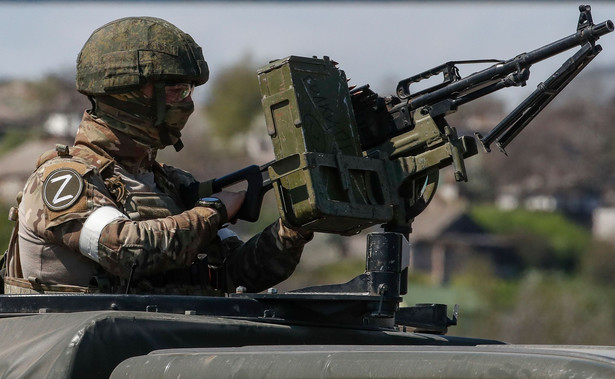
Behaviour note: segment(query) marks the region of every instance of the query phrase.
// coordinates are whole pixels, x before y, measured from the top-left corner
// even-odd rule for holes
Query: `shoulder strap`
[[[23,277],[21,268],[18,239],[18,230],[19,226],[18,219],[18,207],[22,197],[22,192],[20,192],[17,197],[17,206],[10,209],[8,219],[14,222],[13,228],[9,242],[8,248],[2,258],[2,271],[1,278],[2,282],[5,282],[5,278],[12,277]]]

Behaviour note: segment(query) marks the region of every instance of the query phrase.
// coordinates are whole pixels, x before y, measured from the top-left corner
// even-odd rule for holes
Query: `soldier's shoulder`
[[[62,167],[71,168],[77,171],[82,176],[92,170],[100,172],[113,164],[113,159],[100,154],[85,146],[78,146],[68,147],[64,145],[56,145],[55,149],[45,152],[38,158],[36,166],[39,170],[42,168],[44,173],[48,174],[51,170]],[[48,175],[43,174],[43,179]]]
[[[86,194],[89,184],[101,182],[98,173],[112,164],[112,160],[96,153],[90,149],[77,146],[69,148],[60,146],[41,155],[37,162],[37,168],[26,184],[22,201],[29,207],[43,208],[48,227],[68,220],[86,215],[91,209],[91,205]]]

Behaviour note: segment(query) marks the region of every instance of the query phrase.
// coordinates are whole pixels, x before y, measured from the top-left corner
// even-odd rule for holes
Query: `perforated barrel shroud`
[[[327,57],[322,59],[291,56],[274,62],[258,70],[258,74],[268,132],[272,140],[277,161],[269,169],[281,215],[289,224],[315,231],[345,234],[352,234],[372,225],[389,221],[392,217],[391,198],[386,180],[384,162],[380,160],[364,157],[360,145],[346,78],[344,72],[336,68],[336,64]]]

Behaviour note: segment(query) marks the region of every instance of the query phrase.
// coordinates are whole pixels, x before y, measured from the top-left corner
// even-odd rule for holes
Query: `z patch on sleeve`
[[[43,185],[43,201],[48,208],[54,211],[58,211],[66,209],[72,206],[79,199],[84,187],[84,183],[82,178],[77,171],[71,168],[61,168],[53,171],[46,178]]]

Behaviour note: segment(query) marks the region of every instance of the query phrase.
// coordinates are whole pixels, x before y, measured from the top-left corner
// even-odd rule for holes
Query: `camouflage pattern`
[[[156,150],[135,141],[128,136],[108,126],[104,121],[86,112],[70,154],[46,153],[38,162],[39,166],[27,182],[19,209],[19,243],[22,277],[41,285],[66,285],[97,288],[104,292],[125,292],[128,278],[132,275],[131,292],[142,293],[220,294],[241,285],[252,291],[260,291],[285,279],[292,273],[300,258],[303,246],[311,237],[310,232],[304,236],[277,221],[244,244],[236,236],[221,240],[218,235],[220,218],[216,211],[210,208],[192,206],[198,196],[198,183],[189,173],[155,162]],[[84,180],[84,189],[77,200],[66,209],[54,211],[43,203],[44,184],[49,174],[60,168],[69,168],[79,173]],[[83,224],[93,212],[103,206],[114,207],[128,217],[104,226],[98,241],[98,263],[80,252],[79,239]]]
[[[111,22],[94,31],[83,47],[77,59],[77,67],[76,84],[79,91],[95,99],[95,114],[104,118],[108,125],[151,147],[161,148],[172,144],[177,151],[182,150],[181,131],[194,108],[189,95],[185,98],[166,101],[166,87],[182,83],[194,87],[205,83],[208,79],[209,72],[201,49],[190,36],[168,22],[161,19],[149,17],[130,17]],[[150,94],[146,96],[142,91],[145,87],[151,89]]]
[[[167,21],[151,17],[130,17],[111,22],[94,31],[83,47],[77,59],[77,70],[76,85],[79,92],[88,95],[101,95],[126,92],[139,87],[149,81],[176,82],[194,83],[196,85],[204,84],[208,79],[209,71],[200,46],[188,35]]]
[[[151,99],[145,96],[141,90],[136,90],[121,94],[96,97],[96,114],[105,121],[107,125],[128,135],[137,141],[154,148],[162,148],[176,143],[181,136],[181,131],[194,110],[194,105],[192,101],[186,101],[179,103],[165,104],[164,115],[159,126],[155,126],[157,121],[157,112],[154,110],[156,106]],[[169,134],[170,140],[163,142],[161,135],[161,127],[164,127],[164,132]]]

